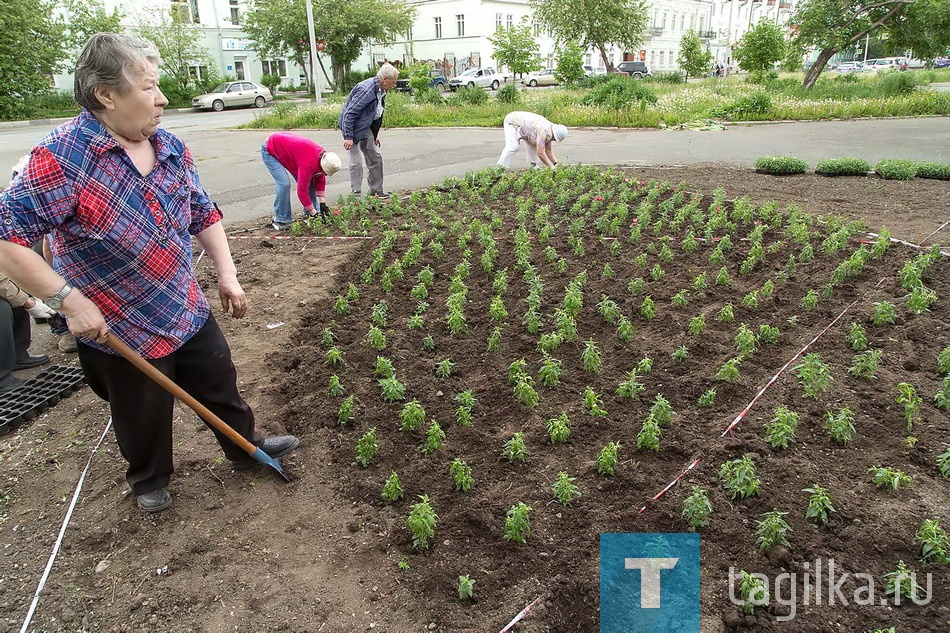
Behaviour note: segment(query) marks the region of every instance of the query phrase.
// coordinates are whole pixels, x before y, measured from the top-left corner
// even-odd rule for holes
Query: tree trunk
[[[829,60],[839,51],[835,48],[828,48],[822,50],[818,58],[806,74],[802,86],[803,91],[808,91],[813,87],[819,76]]]
[[[598,43],[597,48],[600,52],[603,61],[608,73],[612,72],[614,68],[612,62],[608,58],[604,46]]]

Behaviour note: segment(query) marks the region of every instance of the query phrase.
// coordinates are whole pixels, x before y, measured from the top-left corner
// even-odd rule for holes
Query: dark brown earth
[[[679,515],[691,485],[708,489],[715,511],[703,538],[703,630],[871,631],[896,626],[896,631],[940,631],[950,622],[950,575],[946,566],[922,565],[914,534],[926,517],[950,526],[949,481],[939,477],[934,461],[950,439],[947,415],[932,405],[940,383],[935,356],[950,343],[950,263],[943,257],[923,278],[940,299],[922,316],[908,313],[896,272],[920,251],[896,246],[808,312],[799,303],[809,289],[822,290],[842,255],[820,255],[783,284],[776,280],[796,246],[786,239],[751,275],[738,275],[750,244],[736,240],[727,260],[734,286],[715,287],[707,248],[685,255],[675,237],[662,280],[648,281],[655,253],[644,270],[632,262],[653,240],[632,244],[621,231],[622,255],[610,255],[590,221],[583,234],[586,254],[574,256],[560,231],[550,242],[570,264],[563,274],[544,262],[536,242],[531,257],[545,282],[542,309],[549,329],[566,283],[585,268],[588,272],[577,342],[563,344],[552,354],[565,364],[560,386],[537,386],[541,404],[535,410],[517,403],[505,378],[509,363],[524,356],[534,377],[542,357],[521,324],[526,290],[512,252],[516,200],[482,201],[504,217],[495,269],[509,268],[509,285],[504,297],[509,316],[499,353],[486,353],[492,278],[481,269],[482,246],[473,239],[467,334],[451,337],[445,327],[447,285],[461,256],[454,234],[447,233],[445,258],[421,257],[436,272],[423,331],[405,327],[418,302],[409,297],[419,266],[409,268],[390,294],[358,282],[380,241],[273,240],[255,226],[231,243],[253,310],[242,322],[220,318],[233,351],[242,387],[265,433],[293,432],[304,440],[300,449],[282,461],[296,477],[288,486],[267,471],[231,472],[205,427],[184,408],[176,425],[175,505],[155,517],[142,515],[124,483],[123,464],[110,431],[96,455],[31,626],[35,631],[497,631],[536,597],[542,600],[515,631],[597,631],[599,532],[607,531],[680,532],[688,527]],[[108,408],[85,389],[0,440],[0,631],[20,629],[80,475],[108,420]],[[709,193],[719,185],[732,197],[860,220],[915,244],[950,218],[950,187],[946,182],[770,176],[709,164],[697,168],[637,169],[629,174],[642,181],[665,180]],[[933,596],[926,606],[820,607],[798,604],[792,622],[776,622],[788,610],[779,605],[747,617],[729,602],[729,567],[767,574],[802,571],[817,558],[835,558],[839,568],[880,578],[902,561],[933,576]],[[443,447],[427,457],[419,453],[425,431],[398,432],[400,403],[383,403],[372,371],[377,354],[391,358],[408,392],[447,433]],[[818,400],[805,399],[792,373],[783,374],[730,435],[719,436],[769,378],[849,305],[848,312],[811,348],[829,364],[834,381]],[[733,337],[740,322],[778,326],[782,337],[742,363],[739,383],[728,385],[713,379],[718,366],[734,355]],[[763,483],[760,497],[732,502],[716,476],[722,462],[752,453]],[[636,436],[657,393],[665,395],[678,415],[655,453],[636,450]],[[845,338],[852,321],[866,325],[871,347],[884,353],[874,382],[847,375],[853,354]],[[440,519],[431,548],[423,553],[413,549],[405,517],[419,494],[427,494]],[[790,546],[764,554],[756,550],[754,528],[761,514],[775,508],[788,512]],[[765,442],[763,427],[779,404],[800,414],[796,442],[776,452]],[[834,445],[822,428],[824,413],[847,405],[856,415],[857,438],[847,448]],[[611,296],[635,325],[634,340],[624,346],[595,309],[602,293]],[[836,512],[825,529],[805,520],[806,488],[815,482],[830,490]],[[503,540],[505,510],[520,500],[533,507],[531,533],[524,546]],[[639,403],[613,394],[626,372],[647,354],[655,361]],[[898,382],[912,383],[924,399],[910,448],[902,411],[895,402]],[[387,349],[378,353],[365,343],[371,308],[382,298],[388,303]],[[901,469],[913,478],[910,487],[891,493],[873,487],[867,470],[881,464]],[[326,395],[332,372],[358,402],[353,424],[336,426],[338,399]],[[553,501],[550,485],[561,469],[575,478],[582,495],[567,509]],[[593,466],[599,450],[610,440],[622,443],[616,476],[600,477]],[[455,425],[455,393],[472,388],[478,400],[472,428]],[[355,441],[374,426],[381,451],[364,470],[354,462]],[[556,447],[547,442],[544,421],[563,412],[573,421],[570,441]],[[630,279],[643,276],[659,315],[652,322],[639,317],[641,298],[626,291]],[[346,359],[343,369],[325,368],[321,338],[329,322]],[[514,465],[498,457],[509,435],[524,430],[529,458]],[[454,493],[448,465],[456,456],[473,467],[475,487]],[[753,311],[738,306],[744,294],[775,278],[778,292]],[[711,285],[677,309],[669,300],[705,269]],[[879,329],[868,322],[873,302],[892,300],[900,319]],[[584,372],[579,357],[588,338],[596,341],[604,358],[600,374]],[[333,301],[351,280],[361,292],[348,317],[333,312]],[[407,495],[391,506],[379,498],[382,484],[395,469]],[[584,412],[582,393],[587,384],[603,395],[604,419]],[[475,602],[459,602],[455,587],[460,573],[475,578]],[[649,500],[698,457],[701,464],[655,503]],[[689,319],[703,312],[709,328],[698,340],[686,332]],[[710,386],[718,390],[714,409],[698,409],[695,399]],[[718,324],[713,317],[727,301],[735,304],[736,322]],[[613,202],[620,183],[583,192]],[[211,297],[214,272],[205,258],[197,266]],[[455,364],[449,379],[435,377],[435,365],[448,357]],[[386,262],[405,253],[410,237],[402,234]],[[688,361],[676,365],[669,355],[682,344],[689,348]],[[432,333],[437,349],[424,353],[420,340]],[[449,227],[462,202],[448,201]],[[36,353],[49,342],[37,326]],[[776,243],[778,231],[766,233],[765,247]],[[948,241],[947,228],[926,242]],[[57,362],[75,364],[75,357],[57,354]],[[605,262],[617,276],[602,279]],[[552,221],[563,212],[552,199]],[[534,233],[534,202],[527,223]]]

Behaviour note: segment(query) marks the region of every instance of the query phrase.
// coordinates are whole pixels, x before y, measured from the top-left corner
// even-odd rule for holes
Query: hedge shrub
[[[520,90],[513,84],[507,84],[498,90],[497,95],[498,101],[505,103],[514,104],[519,103],[521,98]]]
[[[950,163],[922,162],[917,164],[917,169],[916,176],[922,178],[946,180],[950,180]]]
[[[640,81],[621,76],[613,78],[609,81],[593,88],[590,93],[583,98],[582,103],[584,105],[605,107],[619,110],[631,107],[635,104],[642,106],[649,104],[655,104],[659,101],[656,93],[650,88]]]
[[[880,177],[884,179],[895,180],[911,180],[916,176],[918,163],[914,161],[901,159],[882,160],[876,165],[875,170]]]
[[[762,172],[774,175],[784,175],[803,174],[808,170],[808,166],[806,162],[800,159],[792,157],[761,157],[755,161],[755,169]]]
[[[824,160],[818,163],[815,169],[816,174],[831,176],[864,176],[871,171],[871,165],[865,160],[857,158],[839,158],[835,159]]]

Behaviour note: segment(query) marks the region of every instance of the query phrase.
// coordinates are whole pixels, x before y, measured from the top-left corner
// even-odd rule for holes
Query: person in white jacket
[[[537,167],[538,163],[551,168],[557,168],[557,159],[553,150],[553,144],[564,140],[568,134],[567,126],[552,123],[541,115],[529,112],[515,111],[505,116],[503,126],[505,138],[505,146],[496,164],[506,169],[510,168],[512,159],[517,152],[521,142],[525,141],[525,160],[533,167]]]

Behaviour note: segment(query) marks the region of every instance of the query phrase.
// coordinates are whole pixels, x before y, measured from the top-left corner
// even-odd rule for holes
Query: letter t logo
[[[641,569],[641,608],[659,609],[661,605],[660,569],[673,569],[678,562],[679,558],[624,558],[625,569]]]

